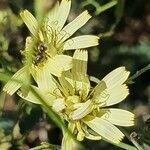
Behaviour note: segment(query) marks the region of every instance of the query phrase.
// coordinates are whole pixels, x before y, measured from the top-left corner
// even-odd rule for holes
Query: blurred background
[[[147,66],[150,62],[150,0],[83,0],[72,0],[72,5],[70,14],[68,20],[69,23],[84,10],[87,9],[93,17],[89,22],[76,33],[76,35],[87,34],[92,34],[100,36],[99,47],[89,48],[88,74],[101,79],[112,70],[120,66],[125,66],[130,71],[132,76],[137,71]],[[22,149],[27,150],[46,141],[52,144],[61,145],[62,134],[59,128],[49,119],[44,111],[37,105],[25,102],[16,95],[10,96],[2,92],[2,90],[4,83],[0,81],[0,150],[17,150]],[[55,4],[56,0],[0,0],[0,72],[6,73],[12,75],[22,66],[23,58],[20,52],[24,49],[26,37],[30,34],[27,28],[20,18],[19,14],[21,10],[27,9],[34,14],[39,21]],[[116,106],[133,112],[136,116],[135,126],[130,128],[120,128],[125,133],[126,137],[123,142],[130,144],[134,144],[128,140],[132,137],[136,143],[143,147],[144,150],[150,150],[150,71],[147,71],[133,81],[135,83],[129,84],[130,94],[123,102]],[[101,149],[118,150],[121,149],[103,141],[94,141],[84,140],[83,143],[86,149],[95,150]]]

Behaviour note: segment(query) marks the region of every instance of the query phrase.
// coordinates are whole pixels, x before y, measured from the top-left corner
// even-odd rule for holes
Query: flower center
[[[66,107],[65,111],[66,110],[65,112],[67,115],[70,121],[71,120],[79,120],[83,118],[90,113],[91,113],[94,107],[93,103],[90,99],[84,102],[82,102],[80,97],[76,95],[71,96],[67,97],[66,102]]]

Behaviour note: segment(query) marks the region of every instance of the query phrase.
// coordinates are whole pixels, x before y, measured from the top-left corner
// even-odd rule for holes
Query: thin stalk
[[[133,80],[135,79],[144,73],[148,70],[150,70],[150,64],[148,65],[135,73],[135,74],[130,77],[126,82],[127,84],[131,84],[135,82]]]
[[[112,144],[125,150],[137,150],[137,148],[128,144],[121,142],[117,144],[109,141],[105,139],[103,139],[103,140]]]
[[[96,13],[94,14],[99,15],[101,13],[114,6],[118,3],[117,2],[116,0],[113,0],[104,5],[100,6],[99,7],[96,11]]]

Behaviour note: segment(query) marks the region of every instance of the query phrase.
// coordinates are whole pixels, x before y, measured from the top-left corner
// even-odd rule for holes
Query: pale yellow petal
[[[129,92],[128,87],[124,84],[119,86],[112,88],[114,89],[106,89],[99,95],[96,96],[98,102],[99,100],[99,106],[104,107],[102,106],[106,107],[104,106],[110,106],[118,103],[122,101],[128,96]]]
[[[58,77],[59,77],[61,76],[63,71],[69,70],[72,66],[72,57],[64,55],[56,55],[56,56],[52,58],[48,58],[48,59],[45,65],[44,66],[44,67],[47,71],[48,72]]]
[[[28,75],[27,72],[27,67],[24,67],[22,68],[15,73],[12,77],[7,83],[4,87],[3,90],[9,94],[12,95],[23,85],[23,82],[24,84],[27,80]]]
[[[95,99],[101,95],[103,94],[103,93],[107,88],[107,87],[104,81],[99,81],[99,82],[94,88],[91,93],[93,95],[93,99]],[[98,99],[100,99],[99,97]]]
[[[100,84],[100,80],[97,78],[93,76],[89,76],[90,81],[98,84],[99,82]]]
[[[101,140],[103,138],[99,135],[94,135],[89,132],[86,126],[84,129],[83,127],[83,130],[85,134],[85,138],[92,140]]]
[[[81,50],[79,49],[75,51],[73,57],[73,59],[81,60],[82,61],[86,61],[87,63],[88,58],[88,54],[87,50]]]
[[[52,74],[58,77],[60,77],[62,73],[62,71],[64,71],[62,67],[58,66],[60,65],[54,60],[56,59],[50,58],[49,58],[46,63],[44,67],[45,67],[46,71],[47,70]]]
[[[55,63],[54,64],[52,59],[52,61],[52,64],[49,65],[50,64],[45,64],[45,66],[39,67],[32,67],[32,72],[31,72],[33,77],[37,84],[40,89],[41,92],[42,90],[42,93],[46,93],[43,95],[47,95],[47,99],[52,99],[51,96],[52,94],[55,98],[56,100],[57,96],[60,97],[62,96],[59,88],[51,74],[51,73],[55,73],[57,76],[59,73],[61,77],[61,70],[60,72],[58,68],[57,70],[58,65],[57,67]],[[54,70],[53,71],[51,67],[49,70],[49,66],[52,65],[53,68],[54,66]],[[57,71],[58,69],[58,71],[59,72],[55,71],[55,66]],[[46,98],[45,99],[46,101]],[[49,101],[48,102],[49,104]]]
[[[36,67],[38,66],[33,66],[32,69],[32,74],[34,78],[37,82],[41,81],[40,86],[41,85],[42,87],[42,82],[43,82],[43,87],[48,87],[47,83],[47,81],[50,81],[49,83],[51,83],[51,76],[50,74],[52,74],[58,77],[60,77],[63,71],[69,70],[72,66],[72,57],[64,55],[56,55],[56,56],[52,58],[48,58],[44,63],[46,64]],[[43,79],[44,79],[44,82],[42,81]],[[39,78],[43,78],[42,80],[41,79]],[[45,86],[46,84],[47,86]]]
[[[84,99],[85,99],[89,92],[90,88],[90,84],[89,80],[87,76],[87,67],[88,55],[87,50],[76,50],[73,56],[73,66],[71,71],[73,78],[73,79],[75,83],[75,87],[76,91],[79,91],[80,96]]]
[[[58,23],[58,18],[57,20],[58,16],[59,4],[58,0],[53,7],[48,13],[44,21],[45,21],[45,26],[47,30],[48,28],[49,27],[56,26]]]
[[[113,87],[118,86],[124,83],[127,79],[130,73],[129,71],[126,71],[125,67],[120,67],[116,69],[111,72],[106,76],[102,79],[106,84],[107,88],[115,88]]]
[[[70,70],[62,73],[64,74],[66,80],[70,83],[73,88],[74,90],[75,88],[75,81],[73,79],[72,72],[71,74]]]
[[[52,91],[53,95],[57,96],[56,97],[56,98],[61,97],[65,97],[63,96],[67,97],[67,96],[66,92],[65,94],[63,88],[60,84],[57,79],[53,78],[54,81],[57,86],[57,88]]]
[[[62,109],[65,109],[65,99],[63,98],[58,98],[54,100],[52,106],[52,107],[56,112],[60,112],[64,110]]]
[[[71,0],[62,0],[59,7],[58,14],[58,30],[60,31],[64,25],[68,17],[70,10],[71,4]]]
[[[57,88],[57,87],[53,80],[52,76],[48,70],[47,71],[47,67],[32,67],[32,69],[31,73],[35,80],[38,86],[41,90],[49,92],[50,91],[52,91]]]
[[[77,73],[76,72],[80,73],[84,75],[86,75],[87,71],[87,64],[88,58],[88,54],[87,50],[77,50],[74,52],[73,59],[73,65],[72,72],[73,72]]]
[[[63,89],[63,92],[67,97],[71,95],[74,95],[74,89],[72,85],[71,83],[70,85],[70,81],[69,83],[65,77],[64,72],[60,78],[58,78],[61,85]]]
[[[128,111],[120,109],[110,108],[108,109],[101,109],[100,113],[98,117],[99,117],[106,120],[115,125],[122,126],[133,126],[134,124],[134,114]]]
[[[79,79],[80,77],[80,80],[76,80],[75,81],[75,87],[76,91],[79,91],[79,94],[81,98],[85,100],[90,90],[90,83],[88,79],[88,77],[83,77],[82,75],[78,74],[77,73],[77,78]],[[81,80],[83,81],[80,81]]]
[[[99,42],[99,38],[98,36],[90,35],[82,35],[84,36],[80,36],[72,38],[68,40],[64,43],[64,50],[66,50],[79,49],[95,46],[99,44],[98,40]]]
[[[56,55],[54,58],[54,59],[57,63],[59,66],[59,67],[63,68],[64,71],[66,71],[72,68],[72,57],[65,55]]]
[[[62,39],[61,42],[65,41],[67,39],[72,35],[86,23],[91,17],[87,11],[84,11],[84,12],[80,14],[80,15],[71,22],[64,27],[60,33],[60,35],[59,39]]]
[[[69,80],[77,92],[78,90],[79,92],[79,94],[82,99],[85,99],[87,96],[89,92],[90,88],[90,84],[87,74],[86,75],[87,69],[87,60],[88,58],[87,51],[83,50],[76,50],[73,57],[73,66],[71,71],[72,75],[71,79]]]
[[[86,135],[85,138],[92,140],[101,140],[101,136],[97,136],[89,134],[90,135]]]
[[[29,102],[37,104],[41,104],[41,103],[38,97],[34,95],[31,91],[29,91],[27,96],[25,97],[23,93],[20,91],[16,93],[23,99]],[[35,87],[34,90],[35,88],[36,92],[37,92],[41,91],[39,89]]]
[[[21,12],[20,15],[22,19],[32,34],[36,37],[37,37],[38,33],[38,23],[36,19],[28,10],[25,10]]]
[[[109,122],[103,119],[96,117],[94,117],[88,116],[84,118],[83,121],[86,124],[94,131],[105,139],[109,141],[117,144],[118,143],[123,139],[124,135],[121,131],[112,124]]]
[[[73,120],[77,120],[81,119],[87,115],[87,114],[91,113],[93,106],[92,102],[93,101],[89,100],[84,103],[80,103],[79,109],[78,107],[75,111],[74,111],[71,113],[69,117],[71,117],[69,118]]]
[[[52,9],[48,14],[45,20],[45,27],[51,34],[52,30],[52,29],[56,31],[59,34],[60,31],[64,25],[66,21],[69,14],[71,5],[71,1],[69,0],[62,0],[60,4],[58,3],[60,2],[56,2],[56,3]]]
[[[23,98],[23,99],[36,104],[42,104],[41,99],[42,97],[42,100],[48,104],[50,106],[52,106],[53,102],[54,99],[55,101],[56,97],[52,94],[54,93],[50,93],[51,91],[50,92],[44,91],[35,86],[32,86],[32,88],[40,95],[38,96],[37,96],[31,91],[29,91],[27,96],[24,96],[20,90],[17,94],[22,98]],[[40,98],[38,97],[40,96]]]

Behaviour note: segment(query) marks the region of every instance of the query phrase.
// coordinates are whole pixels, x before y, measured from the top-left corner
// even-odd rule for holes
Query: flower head
[[[62,0],[60,4],[59,4],[58,0],[52,10],[49,12],[43,20],[43,23],[40,24],[29,11],[26,10],[20,13],[21,17],[29,29],[34,39],[31,39],[31,43],[33,43],[32,40],[36,39],[35,55],[33,59],[33,64],[36,66],[47,63],[47,65],[51,68],[54,64],[57,69],[53,69],[52,68],[51,73],[59,77],[62,71],[62,70],[66,70],[71,67],[70,62],[71,60],[69,56],[65,56],[61,55],[65,50],[69,50],[88,47],[98,45],[98,39],[100,39],[96,36],[90,35],[77,36],[77,37],[70,38],[73,34],[87,22],[91,17],[88,13],[89,12],[85,11],[82,13],[75,19],[71,22],[65,26],[64,26],[69,14],[71,5],[71,0]],[[66,67],[61,63],[62,59],[69,63],[65,64]],[[60,55],[59,58],[57,58],[59,54]],[[53,58],[53,60],[50,59]]]
[[[62,54],[66,50],[70,50],[78,48],[82,48],[94,46],[98,45],[99,37],[92,35],[85,35],[69,38],[80,28],[91,18],[91,17],[86,10],[82,13],[70,23],[66,25],[65,24],[69,14],[71,5],[71,0],[62,0],[60,4],[57,0],[55,5],[52,9],[43,20],[40,24],[33,15],[27,10],[21,11],[20,15],[24,22],[26,24],[32,35],[32,37],[27,37],[26,41],[26,45],[25,49],[23,53],[25,57],[25,62],[29,58],[32,53],[32,64],[28,73],[32,74],[33,78],[38,78],[38,76],[42,76],[43,79],[51,74],[60,77],[63,71],[69,70],[72,66],[72,57]],[[14,93],[21,87],[22,83],[15,83],[14,81],[10,80],[4,88],[4,91],[12,95]],[[27,72],[24,66],[11,78],[14,79],[18,79],[26,81],[26,79],[23,79]]]
[[[87,75],[87,60],[88,58],[86,50],[76,50],[73,57],[73,65],[72,69],[63,73],[61,77],[56,80],[51,78],[49,81],[49,85],[44,86],[45,82],[43,83],[40,78],[37,80],[38,88],[35,88],[39,91],[41,91],[41,95],[45,98],[46,102],[62,117],[68,122],[68,126],[71,130],[73,134],[77,135],[77,139],[81,142],[84,138],[93,139],[91,140],[105,139],[111,142],[115,143],[119,143],[125,135],[115,126],[130,126],[134,125],[134,116],[131,112],[124,110],[115,108],[111,108],[111,106],[120,102],[124,100],[128,96],[129,92],[127,85],[124,83],[127,79],[129,75],[129,72],[125,70],[125,67],[120,67],[114,70],[107,75],[94,87],[91,86],[89,79]],[[38,99],[36,98],[29,92],[29,94],[25,99],[32,102],[40,103]],[[48,94],[44,94],[43,91],[46,93]]]

